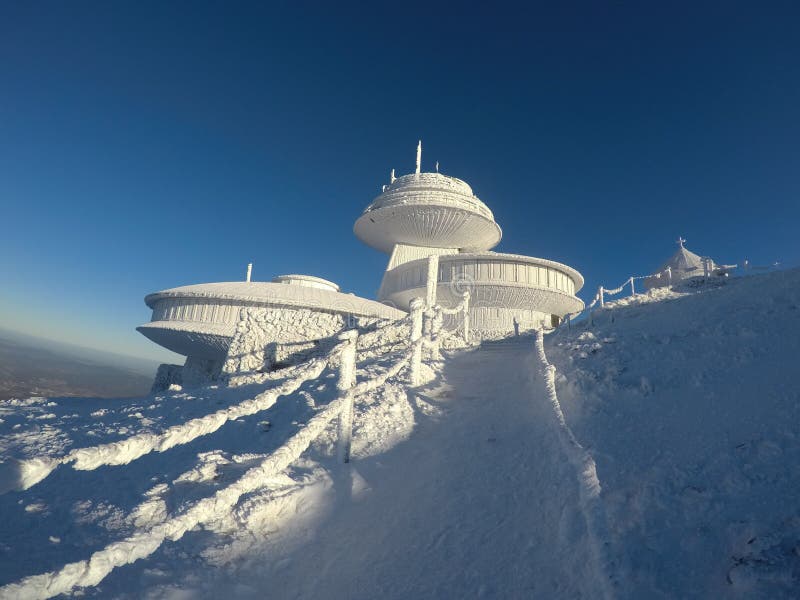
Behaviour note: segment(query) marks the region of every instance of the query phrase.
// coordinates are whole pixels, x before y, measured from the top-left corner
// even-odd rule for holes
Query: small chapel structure
[[[687,241],[680,236],[676,243],[679,245],[677,252],[671,257],[658,269],[657,274],[646,278],[644,282],[647,289],[677,285],[686,284],[713,276],[724,276],[726,272],[726,267],[717,265],[710,257],[703,257],[689,250],[684,245]]]

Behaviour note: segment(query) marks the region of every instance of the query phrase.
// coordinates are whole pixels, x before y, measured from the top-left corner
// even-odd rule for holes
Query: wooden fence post
[[[469,290],[462,293],[463,303],[463,328],[464,340],[467,345],[470,341],[470,319],[469,314],[470,294]]]
[[[420,380],[420,376],[422,352],[422,324],[424,302],[421,298],[416,297],[410,301],[411,317],[412,321],[411,325],[410,342],[412,346],[412,352],[410,370],[410,382],[412,386],[418,385]]]
[[[352,392],[352,388],[355,384],[356,376],[356,354],[358,334],[357,330],[349,330],[340,334],[338,338],[344,345],[340,355],[339,375],[337,383],[338,392],[347,396],[347,400],[344,405],[338,419],[338,456],[341,463],[349,463],[351,446],[354,398]]]

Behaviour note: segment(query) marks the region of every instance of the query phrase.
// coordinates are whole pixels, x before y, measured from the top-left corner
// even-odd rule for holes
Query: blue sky
[[[585,299],[601,283],[614,287],[629,275],[650,273],[673,252],[680,234],[689,248],[722,262],[799,263],[800,49],[796,3],[676,2],[478,4],[205,3],[200,2],[0,3],[0,326],[117,352],[162,359],[167,354],[133,330],[150,317],[142,297],[153,291],[184,284],[242,279],[247,262],[253,261],[255,280],[296,272],[323,276],[358,294],[373,298],[387,259],[352,236],[352,224],[395,167],[399,175],[413,170],[417,138],[424,141],[423,165],[466,180],[493,211],[505,234],[498,250],[562,260],[586,275]]]

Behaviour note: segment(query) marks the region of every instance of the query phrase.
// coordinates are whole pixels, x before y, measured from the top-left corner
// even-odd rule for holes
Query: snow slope
[[[618,569],[621,598],[797,598],[800,590],[800,388],[797,370],[800,358],[800,269],[728,280],[725,285],[687,294],[656,290],[654,295],[621,300],[596,313],[593,328],[586,325],[557,333],[548,340],[548,356],[559,370],[557,391],[568,422],[596,461],[609,528],[610,553]]]
[[[427,386],[411,391],[400,377],[361,397],[356,405],[352,463],[343,466],[335,460],[335,423],[286,471],[203,516],[200,525],[178,538],[164,540],[149,557],[113,570],[96,585],[78,591],[89,597],[214,598],[225,596],[260,598],[556,597],[585,598],[796,597],[800,571],[800,395],[793,370],[800,348],[800,270],[727,281],[723,286],[684,294],[663,290],[614,303],[595,313],[593,327],[585,324],[547,336],[544,357],[556,367],[555,397],[533,337],[524,336],[449,354],[444,362],[432,363]],[[167,445],[128,463],[78,471],[62,465],[30,489],[0,494],[0,586],[59,569],[128,537],[144,536],[227,489],[299,431],[336,398],[335,373],[329,370],[255,413],[242,412],[176,447]],[[0,403],[0,457],[61,459],[79,448],[115,443],[133,435],[158,437],[169,428],[223,410],[287,384],[278,378],[263,385],[167,393],[138,400],[112,401],[37,398]],[[392,356],[361,364],[360,380],[386,371]],[[0,596],[15,597],[19,588],[0,587]]]

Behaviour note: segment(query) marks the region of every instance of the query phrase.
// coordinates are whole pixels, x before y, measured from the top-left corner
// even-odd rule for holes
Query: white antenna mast
[[[435,168],[437,173],[439,173],[439,163],[440,162],[436,161]]]
[[[249,282],[251,281],[252,265],[253,267],[252,263],[248,263],[247,268],[246,277],[246,281]]]
[[[393,169],[391,170],[390,179],[390,183],[394,183],[395,179],[396,179],[395,174],[395,169]]]
[[[416,174],[420,174],[421,170],[421,157],[422,149],[421,140],[419,140],[417,149],[416,164]]]

